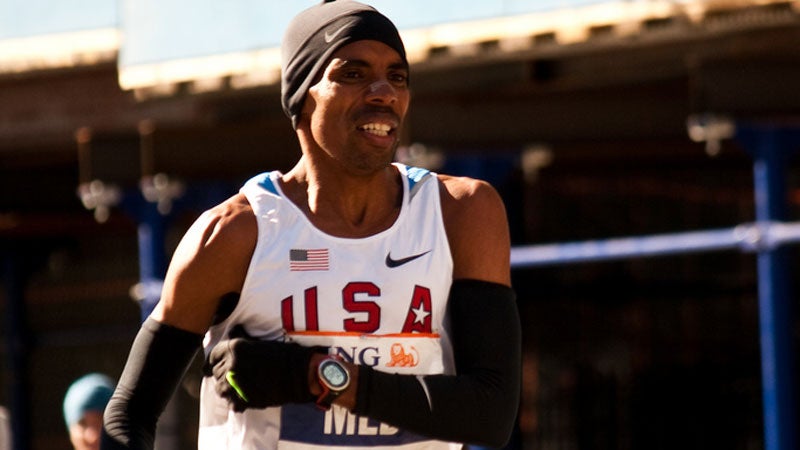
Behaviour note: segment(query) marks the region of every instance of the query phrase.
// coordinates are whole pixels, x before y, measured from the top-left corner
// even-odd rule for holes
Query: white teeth
[[[391,130],[391,126],[386,124],[376,123],[370,123],[363,125],[359,128],[365,131],[378,136],[387,136]]]

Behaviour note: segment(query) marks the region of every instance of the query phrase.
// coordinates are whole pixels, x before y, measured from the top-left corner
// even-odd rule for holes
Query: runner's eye
[[[397,72],[399,73],[396,73],[390,74],[389,79],[396,85],[406,85],[407,83],[407,78],[408,78],[406,74]]]

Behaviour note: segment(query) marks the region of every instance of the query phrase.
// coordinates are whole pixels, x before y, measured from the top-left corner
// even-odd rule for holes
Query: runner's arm
[[[181,241],[170,263],[159,303],[138,333],[114,394],[106,409],[101,446],[103,450],[126,449],[153,449],[157,421],[200,347],[202,336],[210,325],[220,300],[227,293],[240,291],[256,238],[256,223],[243,196],[236,196],[221,205],[203,214],[192,226]]]

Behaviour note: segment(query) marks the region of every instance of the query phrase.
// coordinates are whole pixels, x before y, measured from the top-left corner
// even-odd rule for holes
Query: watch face
[[[329,385],[332,388],[336,389],[345,387],[349,378],[345,368],[336,362],[331,360],[328,360],[323,362],[320,368],[320,374]]]

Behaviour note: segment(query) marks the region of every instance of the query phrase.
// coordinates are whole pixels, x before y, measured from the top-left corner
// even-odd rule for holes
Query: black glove
[[[308,388],[308,369],[312,354],[322,349],[305,347],[292,343],[257,340],[247,335],[241,326],[237,326],[231,333],[229,339],[221,341],[212,349],[206,362],[205,373],[214,377],[216,393],[231,403],[234,411],[241,412],[248,408],[262,408],[290,403],[299,403],[315,401]]]

